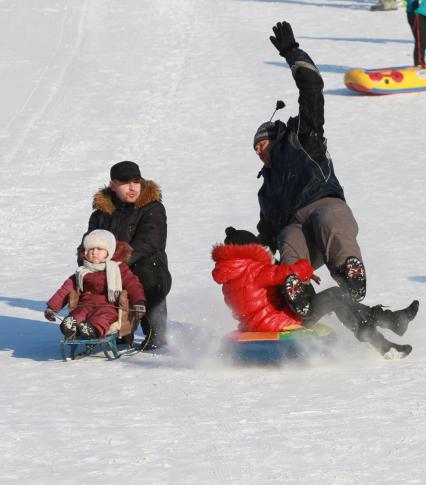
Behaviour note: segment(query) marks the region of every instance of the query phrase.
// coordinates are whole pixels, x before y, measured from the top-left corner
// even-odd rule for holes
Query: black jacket
[[[299,90],[299,113],[297,117],[288,119],[287,125],[277,119],[275,123],[276,137],[270,148],[271,167],[264,166],[258,174],[265,179],[258,193],[260,209],[260,220],[258,224],[259,238],[262,243],[276,250],[276,239],[279,233],[291,220],[297,210],[325,197],[336,197],[344,200],[343,190],[334,172],[332,161],[327,151],[326,140],[323,135],[324,113],[323,81],[317,68],[308,55],[299,48],[294,48],[288,54],[286,59],[291,68],[294,79]]]
[[[171,276],[168,269],[168,262],[166,253],[167,223],[166,212],[161,200],[161,192],[159,187],[155,182],[144,180],[141,183],[141,194],[134,204],[124,203],[118,199],[113,191],[109,188],[104,188],[95,194],[93,202],[94,211],[89,219],[88,232],[98,229],[108,230],[114,234],[117,240],[128,242],[133,250],[129,265],[131,269],[140,279],[143,285],[150,305],[156,303],[167,295],[171,287]]]

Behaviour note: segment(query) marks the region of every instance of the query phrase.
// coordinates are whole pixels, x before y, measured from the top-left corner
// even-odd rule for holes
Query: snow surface
[[[359,239],[368,270],[368,303],[404,307],[415,297],[425,303],[425,209],[424,128],[426,93],[371,98],[346,91],[342,79],[347,68],[411,64],[412,38],[403,11],[370,13],[367,0],[305,0],[0,0],[0,150],[1,154],[0,395],[0,483],[72,484],[76,483],[227,484],[291,483],[298,484],[422,484],[426,482],[426,346],[424,305],[404,338],[395,339],[415,346],[411,355],[403,361],[385,361],[330,319],[340,338],[333,358],[290,367],[232,366],[219,351],[221,337],[236,327],[217,287],[211,279],[210,247],[223,239],[226,225],[254,230],[257,219],[258,162],[250,145],[255,128],[271,115],[276,99],[286,100],[283,120],[297,111],[297,94],[289,69],[270,44],[271,26],[283,19],[291,21],[298,41],[317,63],[325,79],[326,133],[335,167],[360,226]],[[42,319],[45,302],[75,267],[75,249],[87,224],[93,193],[107,181],[110,164],[127,159],[140,162],[144,176],[161,184],[169,222],[168,252],[174,283],[168,301],[170,320],[170,352],[161,354],[140,354],[110,363],[101,356],[65,363],[59,357],[59,327]],[[323,288],[332,282],[322,269]]]

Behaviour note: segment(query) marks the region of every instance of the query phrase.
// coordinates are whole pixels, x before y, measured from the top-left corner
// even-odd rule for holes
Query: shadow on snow
[[[317,36],[319,37],[313,36],[297,36],[301,39],[320,40],[324,40],[342,42],[357,42],[361,43],[384,44],[412,44],[414,41],[407,39],[383,38],[349,37],[337,37]]]
[[[0,351],[12,351],[12,356],[16,358],[22,358],[31,359],[36,361],[57,360],[61,359],[59,345],[61,334],[56,324],[42,322],[35,320],[0,315]]]
[[[246,2],[255,2],[255,1],[263,3],[278,3],[294,5],[313,6],[313,7],[328,8],[348,9],[353,10],[368,10],[374,2],[372,2],[361,0],[353,0],[346,2],[325,3],[308,1],[296,0],[240,0]]]
[[[353,69],[353,67],[337,65],[329,64],[317,64],[318,69],[322,73],[336,73],[343,74],[345,73],[351,69]],[[290,69],[286,62],[272,61],[265,61],[265,64],[269,65],[276,66],[287,69]]]
[[[413,275],[415,276],[411,276],[408,278],[410,282],[411,281],[419,283],[426,283],[426,276],[424,275]]]
[[[6,302],[9,306],[19,308],[24,308],[37,311],[44,312],[46,305],[46,300],[41,301],[10,297],[0,296],[0,301]]]
[[[62,336],[57,324],[45,321],[29,319],[21,317],[16,317],[0,315],[0,351],[12,351],[12,356],[18,358],[25,358],[37,361],[56,360],[61,359],[60,353],[59,342]],[[0,296],[0,302],[5,302],[8,306],[36,311],[40,311],[40,319],[43,318],[42,314],[46,306],[46,300],[41,301],[4,296]]]

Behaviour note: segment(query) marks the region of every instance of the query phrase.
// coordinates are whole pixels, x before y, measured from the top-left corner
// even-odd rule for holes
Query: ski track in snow
[[[0,483],[62,484],[113,483],[135,480],[158,484],[256,484],[260,483],[329,484],[423,484],[426,473],[425,463],[425,297],[425,183],[423,133],[426,93],[372,98],[355,95],[344,89],[343,74],[348,68],[410,64],[413,45],[404,12],[370,13],[369,2],[218,0],[145,1],[131,0],[44,0],[20,3],[0,1],[0,86],[1,206],[0,343]],[[227,225],[254,230],[257,219],[258,164],[251,146],[253,131],[271,115],[276,99],[283,99],[288,106],[279,115],[285,120],[297,110],[297,93],[288,68],[267,40],[275,21],[290,20],[297,39],[317,63],[325,80],[326,136],[335,167],[360,226],[359,239],[368,268],[368,304],[382,303],[398,309],[416,297],[422,301],[418,317],[401,341],[413,343],[413,353],[401,362],[384,362],[329,318],[338,335],[338,346],[330,359],[314,359],[310,364],[273,367],[231,365],[220,349],[220,338],[235,327],[218,287],[211,279],[210,246],[222,240]],[[108,363],[101,355],[63,364],[59,354],[60,330],[43,319],[44,302],[75,268],[75,250],[86,227],[93,193],[107,181],[110,164],[127,158],[140,163],[144,176],[161,184],[169,223],[168,253],[174,280],[168,303],[170,318],[170,351],[165,353],[136,355]],[[332,283],[324,270],[320,270],[324,287]]]

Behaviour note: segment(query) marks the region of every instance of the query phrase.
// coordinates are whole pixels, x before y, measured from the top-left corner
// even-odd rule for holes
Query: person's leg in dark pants
[[[353,300],[360,301],[365,297],[366,289],[366,274],[362,259],[360,248],[357,242],[358,225],[349,206],[342,199],[326,197],[310,204],[297,211],[291,223],[286,226],[279,234],[278,243],[281,256],[281,264],[291,264],[300,259],[308,259],[315,270],[326,263],[331,275],[342,288],[349,292]]]
[[[422,66],[426,66],[425,61],[426,39],[426,16],[422,15],[418,15],[418,49],[417,58]]]
[[[141,326],[145,336],[145,339],[142,344],[142,350],[148,350],[161,347],[167,344],[167,307],[166,298],[159,299],[155,299],[155,295],[147,295],[147,311],[141,321]]]
[[[397,352],[406,355],[411,352],[411,346],[407,345],[401,345],[390,342],[377,330],[376,326],[382,326],[390,329],[399,334],[398,328],[390,324],[389,321],[400,322],[403,318],[406,323],[405,328],[411,320],[415,317],[418,307],[418,302],[414,301],[410,306],[403,310],[396,312],[384,311],[380,312],[378,307],[371,307],[353,301],[345,291],[337,287],[333,287],[316,294],[311,297],[311,308],[309,316],[304,319],[303,324],[308,327],[313,325],[319,321],[323,316],[329,313],[335,313],[344,326],[353,332],[356,338],[360,341],[370,343],[380,354],[385,356],[393,348]]]
[[[407,13],[407,19],[413,34],[414,40],[414,45],[413,58],[415,66],[420,65],[425,66],[425,59],[426,37],[426,17],[422,15],[416,14],[413,12],[411,13]]]

